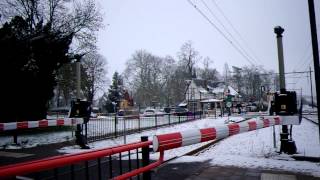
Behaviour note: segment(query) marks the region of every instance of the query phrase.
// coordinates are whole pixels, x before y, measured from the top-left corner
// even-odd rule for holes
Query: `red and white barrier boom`
[[[70,126],[78,124],[82,124],[84,122],[83,119],[84,118],[65,118],[63,119],[47,120],[45,119],[37,121],[28,121],[16,122],[4,123],[0,123],[0,132],[3,131],[13,130],[20,129],[39,128],[47,127],[52,126]]]
[[[157,135],[153,136],[153,150],[156,152],[167,150],[189,145],[207,141],[211,140],[222,139],[226,137],[240,133],[254,130],[264,128],[275,125],[281,125],[282,121],[280,117],[276,116],[272,116],[268,117],[264,117],[261,121],[259,117],[242,123],[234,123],[226,125],[222,125],[208,128],[200,129],[195,129],[179,132],[167,134]]]
[[[130,179],[128,178],[133,177],[157,167],[163,163],[164,155],[164,151],[167,150],[189,145],[212,140],[220,139],[240,133],[268,127],[275,125],[281,125],[285,123],[281,117],[275,116],[264,116],[264,118],[257,118],[241,123],[236,123],[195,130],[191,130],[167,134],[157,135],[154,136],[153,141],[138,142],[115,147],[89,151],[76,154],[63,155],[45,159],[5,166],[0,167],[0,178],[6,178],[47,170],[74,164],[85,161],[97,159],[102,157],[109,156],[123,152],[127,152],[131,150],[142,148],[147,148],[147,150],[152,143],[154,151],[161,152],[158,161],[130,171],[113,178],[119,180]]]

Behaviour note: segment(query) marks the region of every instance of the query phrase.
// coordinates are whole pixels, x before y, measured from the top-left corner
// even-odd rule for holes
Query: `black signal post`
[[[320,105],[319,107],[320,99],[320,78],[319,80],[320,75],[319,58],[318,44],[317,35],[316,22],[314,6],[314,0],[308,0],[309,12],[310,21],[311,35],[313,52],[314,64],[315,80],[317,101],[318,123],[320,119],[320,113],[319,115],[320,109]],[[319,140],[320,138],[320,122],[319,125]]]

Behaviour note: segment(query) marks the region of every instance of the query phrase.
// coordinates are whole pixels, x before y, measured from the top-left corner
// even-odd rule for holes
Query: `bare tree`
[[[204,68],[202,69],[197,70],[199,71],[200,78],[208,81],[217,81],[219,78],[219,74],[217,70],[213,68],[210,67],[213,62],[213,60],[212,60],[208,57],[207,57],[203,59],[203,64]]]
[[[194,67],[195,69],[196,62],[200,61],[201,57],[199,55],[198,51],[195,50],[191,41],[189,41],[185,43],[184,43],[181,48],[179,53],[178,51],[178,57],[180,62],[181,63],[179,64],[186,68],[185,69],[188,74],[188,78],[191,78],[194,72]]]
[[[75,64],[65,64],[58,70],[56,78],[57,80],[57,85],[55,89],[56,93],[55,96],[56,104],[54,104],[58,107],[63,106],[69,106],[72,98],[73,97],[75,96],[76,82],[75,76],[76,78],[75,72],[76,72],[75,68]]]
[[[35,30],[37,26],[44,26],[44,25],[52,31],[57,33],[61,36],[71,35],[75,38],[73,42],[72,47],[74,53],[83,53],[83,50],[87,52],[95,48],[96,37],[96,33],[102,26],[102,16],[94,0],[72,0],[74,1],[64,0],[2,0],[0,3],[0,13],[1,17],[0,22],[2,24],[16,16],[20,16],[26,20],[30,30],[30,33]]]
[[[164,66],[172,59],[168,58],[163,58],[153,55],[145,50],[140,50],[135,52],[132,56],[126,63],[126,68],[124,74],[127,84],[130,88],[134,90],[134,95],[135,101],[141,104],[146,105],[150,105],[156,102],[161,102],[161,95],[162,89],[168,80],[168,75],[162,72],[169,70]]]
[[[107,74],[106,68],[107,62],[105,58],[101,55],[95,52],[93,52],[84,56],[82,63],[82,66],[85,73],[84,76],[82,83],[84,93],[88,100],[88,101],[93,102],[95,96],[98,90],[102,90],[105,88],[106,82],[106,72]]]

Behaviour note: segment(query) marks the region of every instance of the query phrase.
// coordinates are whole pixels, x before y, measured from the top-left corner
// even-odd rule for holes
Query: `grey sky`
[[[195,47],[203,57],[208,56],[215,62],[211,66],[217,68],[221,73],[225,63],[236,66],[250,65],[248,61],[243,58],[219,32],[212,27],[186,0],[99,0],[102,10],[105,15],[104,21],[105,29],[99,32],[98,41],[99,52],[107,58],[108,62],[108,76],[110,79],[114,71],[122,72],[125,67],[125,63],[137,49],[144,49],[156,55],[161,56],[170,55],[176,57],[178,51],[183,43],[189,40],[193,42]],[[214,13],[224,24],[233,35],[242,45],[251,56],[256,56],[259,65],[263,65],[267,69],[272,69],[278,72],[276,39],[273,29],[276,25],[280,25],[285,29],[283,42],[284,46],[285,67],[287,72],[295,70],[298,71],[306,70],[311,61],[311,49],[310,30],[307,0],[214,0],[247,42],[249,49],[232,29],[214,5],[211,0],[204,0]],[[192,0],[220,29],[222,28],[206,8],[200,0]],[[294,86],[290,83],[297,81],[297,79],[287,79],[288,84],[288,88],[293,88],[308,87],[307,79],[299,79],[299,83]],[[319,3],[316,1],[316,10],[318,23],[319,25]],[[305,88],[307,93],[311,90]],[[197,65],[202,66],[201,61]]]

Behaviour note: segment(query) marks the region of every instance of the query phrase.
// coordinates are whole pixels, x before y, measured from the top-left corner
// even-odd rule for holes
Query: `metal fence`
[[[138,132],[148,129],[156,128],[169,125],[186,122],[198,119],[201,119],[203,115],[201,111],[198,111],[193,113],[189,112],[190,113],[174,114],[158,114],[145,116],[141,115],[129,116],[109,116],[102,118],[91,118],[89,122],[84,126],[84,134],[86,135],[88,142],[91,142],[108,138],[113,137],[121,136],[127,134]]]
[[[142,141],[115,147],[96,150],[74,154],[72,154],[57,156],[45,159],[31,161],[10,165],[0,167],[0,179],[41,179],[56,180],[60,179],[83,180],[81,179],[91,180],[95,179],[99,180],[106,179],[127,179],[126,176],[134,176],[136,177],[131,179],[150,179],[150,172],[143,173],[144,171],[140,168],[145,168],[150,164],[149,151],[152,142],[148,141],[148,137],[141,137]],[[135,175],[130,175],[135,171]]]

